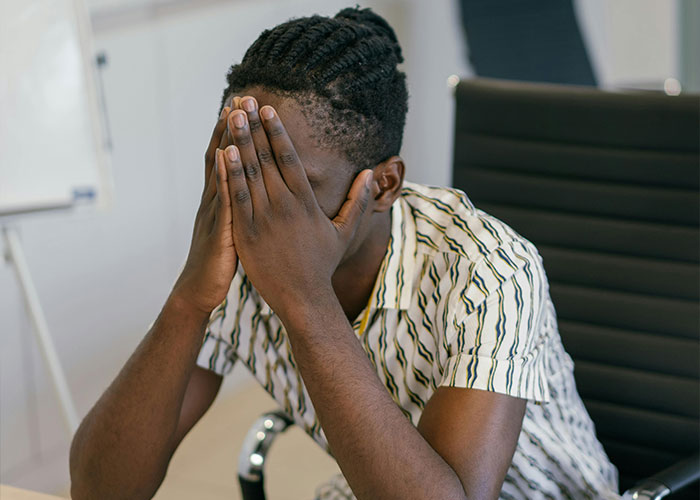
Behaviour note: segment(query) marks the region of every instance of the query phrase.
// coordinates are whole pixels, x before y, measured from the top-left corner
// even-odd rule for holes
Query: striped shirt
[[[375,368],[378,376],[407,418],[416,426],[426,404],[438,386],[475,388],[527,399],[526,411],[514,456],[501,490],[500,499],[585,499],[618,498],[618,474],[596,437],[595,428],[577,392],[573,375],[573,361],[563,348],[542,260],[533,244],[499,220],[474,207],[464,192],[454,189],[429,187],[406,182],[391,211],[391,237],[369,302],[351,326]],[[238,270],[225,301],[212,312],[197,364],[223,375],[238,361],[242,362],[289,416],[325,450],[329,448],[296,364],[283,325],[252,286],[242,270]],[[343,477],[337,477],[317,491],[320,499],[354,498]]]

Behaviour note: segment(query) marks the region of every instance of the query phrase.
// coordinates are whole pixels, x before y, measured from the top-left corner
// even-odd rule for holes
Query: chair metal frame
[[[283,411],[273,411],[261,415],[250,428],[244,440],[239,457],[238,470],[239,483],[244,500],[265,500],[264,483],[264,467],[268,452],[275,438],[286,430],[293,422]]]

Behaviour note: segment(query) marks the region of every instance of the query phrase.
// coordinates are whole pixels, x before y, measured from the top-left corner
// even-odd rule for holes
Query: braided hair
[[[320,146],[342,152],[350,163],[359,171],[365,168],[372,168],[400,151],[408,99],[404,73],[396,68],[403,60],[401,49],[394,31],[384,19],[369,9],[344,8],[332,18],[315,15],[291,20],[263,32],[247,51],[240,64],[233,64],[227,75],[228,87],[224,90],[220,111],[229,96],[252,86],[260,86],[269,92],[297,99],[302,105],[302,110],[314,129]]]

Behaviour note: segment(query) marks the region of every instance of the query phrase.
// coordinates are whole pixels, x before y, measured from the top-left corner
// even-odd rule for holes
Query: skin
[[[75,436],[71,451],[72,498],[150,498],[163,480],[169,460],[180,441],[205,412],[217,394],[222,378],[195,365],[208,315],[225,297],[239,258],[252,282],[286,327],[294,355],[332,452],[358,499],[408,498],[475,499],[497,498],[518,441],[526,400],[479,390],[439,387],[425,407],[417,429],[404,417],[377,376],[350,325],[369,299],[390,235],[390,207],[400,193],[404,171],[403,161],[397,156],[355,176],[341,153],[321,148],[297,101],[251,87],[239,98],[230,98],[214,131],[205,160],[205,187],[187,263],[158,319],[116,379],[87,416]]]

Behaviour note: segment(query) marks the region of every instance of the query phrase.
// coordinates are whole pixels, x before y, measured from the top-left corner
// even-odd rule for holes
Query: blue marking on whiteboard
[[[73,188],[73,201],[86,201],[94,199],[96,195],[95,189],[91,188]]]

